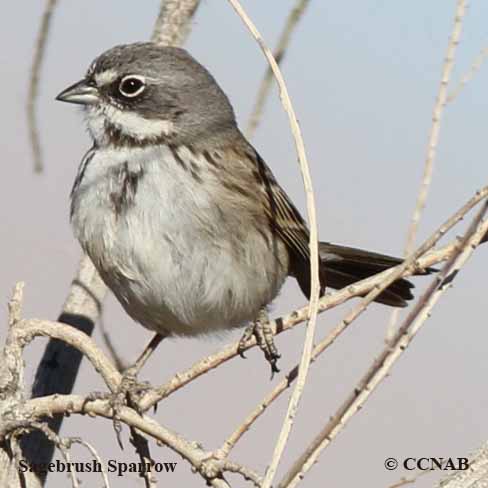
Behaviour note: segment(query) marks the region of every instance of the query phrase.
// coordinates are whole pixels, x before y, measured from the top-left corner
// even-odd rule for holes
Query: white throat
[[[147,119],[137,113],[121,109],[107,104],[103,105],[89,106],[85,107],[85,117],[89,132],[92,137],[99,145],[103,145],[107,144],[107,125],[112,126],[121,131],[122,134],[131,138],[138,140],[156,139],[162,136],[168,136],[175,130],[172,122],[168,120]]]

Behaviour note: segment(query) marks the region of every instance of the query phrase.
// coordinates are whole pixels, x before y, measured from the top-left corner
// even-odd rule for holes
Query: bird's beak
[[[98,103],[99,99],[99,94],[98,89],[94,86],[88,83],[87,79],[84,79],[70,86],[61,92],[55,99],[64,102],[79,104],[84,105],[92,105]]]

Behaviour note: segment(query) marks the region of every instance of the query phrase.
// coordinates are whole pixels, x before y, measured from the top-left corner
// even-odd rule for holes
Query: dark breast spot
[[[130,170],[127,162],[126,162],[114,170],[113,178],[117,181],[116,190],[110,193],[109,197],[117,217],[124,213],[133,205],[140,181],[144,175],[144,171],[140,169],[136,171]]]

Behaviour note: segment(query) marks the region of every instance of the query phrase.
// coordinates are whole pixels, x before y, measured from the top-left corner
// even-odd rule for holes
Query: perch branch
[[[312,181],[308,165],[302,134],[280,69],[270,50],[266,45],[262,37],[253,23],[242,7],[238,0],[229,0],[232,6],[244,23],[262,50],[273,72],[279,86],[281,103],[288,115],[291,130],[294,138],[301,170],[307,201],[307,208],[309,220],[310,234],[309,238],[311,283],[310,288],[310,300],[308,310],[309,319],[304,342],[298,379],[289,401],[287,412],[275,447],[274,452],[263,483],[263,488],[270,488],[281,457],[286,445],[306,382],[312,351],[318,311],[320,286],[318,265],[319,261],[318,248],[318,231]]]

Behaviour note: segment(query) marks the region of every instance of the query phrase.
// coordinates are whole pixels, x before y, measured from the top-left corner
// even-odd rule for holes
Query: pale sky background
[[[282,68],[303,130],[315,186],[321,238],[394,254],[401,254],[422,171],[432,111],[456,0],[336,1],[312,0],[295,34]],[[80,255],[68,222],[68,195],[79,161],[90,143],[76,108],[53,101],[58,92],[81,77],[94,57],[114,44],[148,39],[159,7],[159,0],[140,2],[63,0],[56,11],[41,80],[39,114],[46,169],[43,175],[33,175],[24,111],[29,68],[43,2],[30,0],[5,4],[0,21],[0,69],[2,74],[0,216],[2,227],[0,289],[3,314],[15,281],[26,281],[24,316],[56,319]],[[388,486],[410,473],[400,469],[389,473],[383,466],[386,457],[461,457],[488,439],[486,284],[487,248],[478,250],[387,379],[321,457],[302,483],[304,487]],[[210,448],[218,447],[282,376],[271,381],[261,351],[251,351],[247,360],[236,359],[161,402],[156,417],[161,423]],[[424,238],[486,182],[488,69],[485,65],[445,113],[431,192],[418,238]],[[276,480],[349,394],[383,344],[390,309],[375,305],[312,367],[298,418]],[[198,11],[187,47],[213,73],[234,104],[241,126],[246,124],[265,65],[263,56],[226,1],[205,0]],[[302,183],[286,118],[274,90],[254,143],[292,198],[305,213]],[[141,374],[155,385],[238,337],[239,333],[222,338],[165,341]],[[285,396],[264,415],[241,442],[231,457],[262,471],[270,459],[287,404]],[[473,0],[466,16],[453,77],[455,83],[467,71],[482,48],[488,47],[488,3]],[[83,435],[106,459],[137,460],[124,432],[126,450],[119,451],[110,422],[73,416],[64,424],[62,435]],[[151,334],[133,323],[110,296],[104,316],[119,352],[132,361],[141,351]],[[270,45],[274,46],[293,0],[243,2]],[[159,461],[178,461],[176,473],[161,477],[161,486],[200,487],[205,485],[174,452],[151,444],[153,456]],[[304,326],[277,338],[284,375],[300,356]],[[277,316],[305,303],[294,281],[289,280],[273,309]],[[81,393],[103,388],[91,366],[85,361],[74,392]],[[325,336],[354,302],[319,317],[318,338]],[[27,378],[31,380],[44,342],[38,339],[26,352]],[[117,488],[138,486],[135,476],[111,479]],[[66,487],[67,480],[63,474],[50,475],[48,487]],[[431,487],[439,475],[432,474],[417,481],[416,487]],[[101,486],[100,479],[84,474],[85,486]],[[248,486],[240,477],[230,476],[233,488]],[[84,450],[74,450],[74,459],[88,459]],[[98,331],[94,339],[102,345]],[[415,282],[425,286],[426,278]]]

